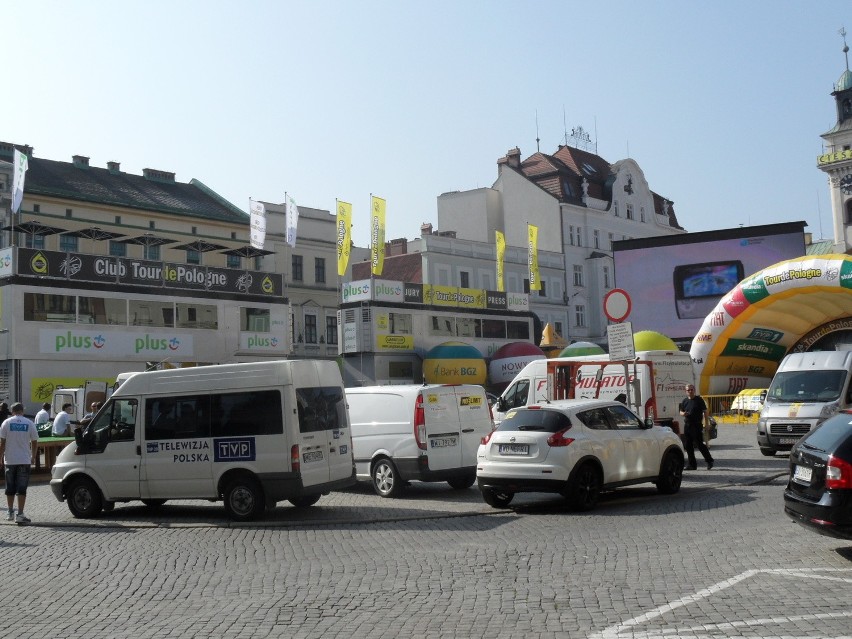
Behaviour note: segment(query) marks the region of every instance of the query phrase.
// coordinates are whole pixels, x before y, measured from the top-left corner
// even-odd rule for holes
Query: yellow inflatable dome
[[[649,330],[645,330],[634,333],[634,347],[636,351],[659,350],[678,350],[676,343],[668,337],[658,332]]]

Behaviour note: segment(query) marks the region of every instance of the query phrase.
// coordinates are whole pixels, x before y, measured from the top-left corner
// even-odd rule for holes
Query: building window
[[[563,326],[562,322],[554,322],[554,328],[556,332],[559,336],[563,336],[562,327]]]
[[[542,279],[540,279],[540,282],[539,297],[546,297],[546,282]]]
[[[198,234],[197,233],[197,228],[196,226],[192,226],[191,229],[191,233],[194,235]]]
[[[613,203],[613,208],[615,217],[620,217],[618,203],[619,202],[615,201]]]
[[[580,287],[584,286],[583,281],[583,269],[582,265],[573,265],[573,280],[574,286]]]
[[[431,325],[428,334],[434,336],[456,337],[455,321],[455,317],[451,316],[435,315],[430,317]]]
[[[143,246],[143,259],[152,260],[160,260],[161,250],[161,246]]]
[[[643,224],[644,223],[646,222],[646,218],[645,211],[644,207],[640,207],[640,220]]]
[[[201,262],[201,254],[199,251],[192,249],[187,249],[186,254],[186,263],[188,264],[199,265]]]
[[[389,333],[394,335],[399,334],[409,335],[412,334],[412,313],[401,313],[389,312]]]
[[[217,307],[213,305],[191,303],[177,303],[176,306],[177,315],[176,328],[185,328],[218,329]]]
[[[78,237],[64,234],[60,236],[59,243],[59,247],[60,251],[71,252],[78,252]]]
[[[470,288],[470,274],[464,271],[460,271],[460,287],[465,288]]]
[[[570,224],[569,229],[569,235],[568,240],[571,246],[574,246],[574,226]]]
[[[628,203],[627,207],[627,211],[626,215],[627,219],[632,220],[634,220],[634,214],[633,205]]]
[[[613,250],[614,234],[609,232],[608,236],[609,246],[609,250]]]
[[[131,299],[129,302],[129,318],[131,326],[141,326],[174,327],[174,302],[163,302],[147,300],[135,300]]]
[[[575,325],[578,327],[586,327],[585,316],[585,309],[584,305],[579,305],[579,304],[575,306]]]
[[[79,296],[78,301],[78,323],[105,325],[127,325],[127,300],[121,299]]]
[[[579,226],[575,228],[575,232],[576,246],[580,247],[583,246],[581,240],[581,226],[580,228]]]
[[[332,316],[326,316],[326,336],[325,340],[327,344],[334,345],[338,343],[337,336],[337,319],[336,315]]]
[[[149,229],[155,229],[155,221],[149,221]]]
[[[526,295],[530,293],[530,286],[529,279],[525,278],[524,277],[523,284],[523,291]]]
[[[292,281],[303,281],[303,259],[301,255],[297,255],[293,254],[291,259]]]
[[[266,309],[246,307],[240,307],[240,330],[261,333],[270,332],[270,310]]]
[[[109,255],[115,257],[125,257],[127,252],[127,244],[110,240],[109,243]]]
[[[604,265],[603,270],[604,288],[609,289],[610,287],[610,280],[609,267]]]
[[[317,257],[315,260],[315,282],[319,284],[321,283],[325,283],[326,279],[325,258],[321,258]]]
[[[38,204],[34,204],[33,207],[33,212],[36,213],[40,213],[40,205]]]
[[[596,229],[593,231],[594,237],[594,248],[596,249],[600,249],[600,231]]]
[[[115,222],[114,220],[115,225],[121,225],[121,216],[117,216],[119,215],[115,216]]]
[[[72,209],[68,208],[65,212],[65,217],[67,218],[71,218],[72,216]]]
[[[852,224],[852,199],[851,199],[846,202],[846,224]]]
[[[232,268],[237,269],[241,268],[241,257],[238,255],[231,255],[227,255],[226,265],[228,268]]]
[[[24,321],[40,321],[74,323],[76,319],[76,297],[72,296],[31,293],[24,293]]]
[[[317,316],[306,314],[305,317],[305,343],[312,344],[316,344],[318,339],[317,330]]]
[[[38,235],[26,234],[24,237],[24,245],[26,248],[39,249],[45,249],[45,237],[42,235]]]

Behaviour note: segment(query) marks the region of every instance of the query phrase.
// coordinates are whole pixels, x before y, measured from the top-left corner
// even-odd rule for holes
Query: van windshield
[[[770,386],[767,396],[767,401],[790,402],[830,402],[838,400],[843,389],[847,374],[846,370],[808,370],[804,371],[789,371],[776,373]]]

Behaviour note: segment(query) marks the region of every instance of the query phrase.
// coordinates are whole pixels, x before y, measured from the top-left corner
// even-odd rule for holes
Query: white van
[[[346,394],[352,431],[352,438],[357,478],[363,481],[371,481],[375,491],[381,497],[397,497],[409,480],[430,481],[447,481],[454,489],[466,489],[474,484],[476,477],[476,455],[481,439],[492,431],[493,424],[485,390],[478,385],[399,385],[346,388]]]
[[[758,421],[757,440],[761,453],[772,457],[778,451],[789,451],[798,440],[841,409],[852,406],[852,351],[823,351],[788,354],[781,362],[768,389]]]
[[[135,373],[124,381],[73,445],[65,447],[52,470],[51,489],[59,501],[66,500],[75,517],[92,517],[120,502],[139,500],[152,507],[171,499],[223,500],[228,515],[235,520],[251,520],[283,499],[300,508],[315,504],[323,493],[355,483],[351,439],[341,375],[337,363],[330,361],[280,361],[232,364]]]
[[[539,404],[568,397],[591,399],[621,400],[643,418],[651,418],[658,424],[670,427],[675,433],[681,433],[679,404],[685,397],[685,385],[694,383],[695,378],[691,354],[680,351],[651,350],[636,352],[636,360],[628,361],[628,375],[622,362],[610,362],[607,355],[599,355],[535,360],[523,368],[503,393],[493,408],[495,422],[500,423],[508,410],[518,407]],[[555,365],[566,371],[575,364],[574,375],[564,383],[570,386],[571,394],[560,395],[552,389],[547,370]]]

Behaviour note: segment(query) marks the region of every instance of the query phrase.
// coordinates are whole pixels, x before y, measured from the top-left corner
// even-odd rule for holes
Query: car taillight
[[[298,445],[295,444],[291,446],[291,468],[292,472],[300,472],[300,453]]]
[[[565,437],[566,432],[570,429],[566,428],[557,432],[550,436],[547,440],[548,445],[552,447],[558,447],[567,446],[574,442],[574,438],[569,438]]]
[[[487,445],[492,437],[493,433],[493,431],[481,438],[481,445]]]
[[[418,448],[425,450],[427,449],[426,442],[426,435],[425,412],[423,402],[423,397],[422,393],[419,393],[416,399],[414,417],[414,435]]]
[[[833,455],[829,457],[826,471],[825,486],[826,489],[852,489],[852,464]]]

